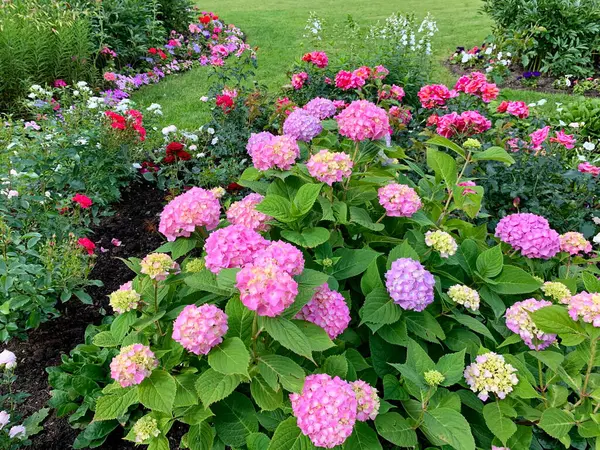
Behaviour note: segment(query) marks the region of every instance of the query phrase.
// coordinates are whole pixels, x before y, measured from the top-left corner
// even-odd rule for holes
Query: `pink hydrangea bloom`
[[[214,273],[218,273],[221,269],[228,268],[240,268],[252,262],[256,253],[257,252],[267,247],[268,243],[260,234],[242,225],[231,225],[215,231],[207,238],[205,245],[206,256],[205,260],[207,268]]]
[[[270,263],[260,265],[248,265],[236,274],[236,286],[240,292],[240,300],[250,310],[255,311],[260,316],[274,317],[279,315],[289,306],[293,303],[298,293],[298,284],[291,276],[277,265]]]
[[[259,142],[255,141],[252,150],[252,159],[254,167],[261,171],[264,171],[273,168],[277,168],[283,170],[289,170],[300,155],[300,151],[296,141],[292,136],[283,135],[281,136],[274,136],[268,140],[262,138]]]
[[[248,155],[252,157],[254,152],[256,148],[261,148],[264,143],[268,142],[275,137],[272,133],[264,131],[259,133],[252,133],[248,141],[246,148]]]
[[[291,83],[294,89],[298,90],[302,88],[304,84],[308,79],[308,74],[305,72],[301,72],[299,73],[293,74],[291,79]]]
[[[600,175],[600,167],[592,165],[592,164],[588,162],[585,162],[578,165],[578,171],[582,173],[588,173],[592,174],[592,176],[596,177]]]
[[[514,248],[521,251],[521,254],[529,258],[536,258],[549,259],[556,255],[560,248],[560,241],[558,233],[554,230],[550,228],[548,221],[544,218],[530,213],[517,213],[505,217],[499,221],[495,231],[495,236],[500,238],[500,240],[510,245]]]
[[[291,244],[279,240],[269,242],[266,248],[256,253],[253,264],[258,265],[266,265],[270,263],[277,265],[279,268],[293,276],[303,273],[305,260],[303,254],[298,248]]]
[[[388,117],[385,110],[366,100],[358,100],[352,102],[349,106],[336,116],[340,134],[355,141],[362,141],[366,139],[376,140],[384,138],[389,132],[390,126]]]
[[[380,405],[380,400],[377,394],[377,390],[362,380],[357,380],[351,383],[350,383],[356,395],[357,401],[357,414],[356,419],[363,422],[369,420],[375,420],[378,414]]]
[[[475,182],[471,181],[465,181],[457,184],[457,186],[463,187],[467,188],[463,189],[462,194],[464,196],[470,194],[474,194],[478,193],[475,190],[468,188],[471,187],[477,186]]]
[[[422,311],[434,301],[434,289],[435,281],[433,275],[423,267],[421,263],[410,258],[400,258],[393,262],[390,269],[385,273],[386,283],[386,287],[393,300],[397,304],[403,309],[407,310]]]
[[[571,297],[564,298],[561,302],[567,304],[569,316],[576,321],[580,319],[587,323],[591,323],[595,327],[600,327],[600,293],[588,293],[584,291]]]
[[[326,374],[314,374],[306,377],[301,394],[294,393],[289,396],[292,404],[293,415],[297,418],[298,426],[304,435],[308,436],[313,444],[318,447],[331,448],[343,444],[352,433],[357,413],[357,403],[356,396],[350,384],[338,377],[333,378]]]
[[[290,113],[288,117],[284,120],[283,129],[284,134],[292,137],[297,140],[308,142],[310,141],[322,131],[322,126],[319,118],[302,109],[296,109]]]
[[[504,101],[498,106],[497,111],[502,113],[506,112],[521,119],[526,119],[529,115],[529,109],[526,103],[522,101]]]
[[[561,131],[557,131],[555,137],[550,138],[550,142],[554,142],[564,146],[567,149],[573,149],[576,142],[576,140],[573,135],[568,135],[563,131],[565,130],[559,130]]]
[[[332,340],[342,333],[348,326],[351,318],[349,309],[343,296],[337,291],[330,290],[326,283],[318,288],[312,298],[301,310],[296,316],[296,319],[305,320],[313,323],[324,329]]]
[[[110,364],[111,372],[111,377],[123,387],[140,384],[145,378],[149,376],[158,365],[158,361],[155,357],[154,353],[147,346],[140,344],[134,344],[122,348],[119,354],[113,358]]]
[[[331,152],[324,149],[316,154],[312,155],[306,165],[310,175],[318,180],[331,186],[335,182],[340,182],[345,178],[351,177],[353,163],[349,156],[343,152]]]
[[[588,253],[592,251],[592,246],[590,242],[585,239],[584,235],[578,232],[568,232],[559,236],[560,242],[560,249],[562,252],[566,252],[572,255],[576,255],[580,253]]]
[[[270,227],[268,223],[273,218],[256,210],[256,206],[265,198],[263,196],[257,193],[251,193],[241,200],[233,203],[227,211],[226,216],[231,225],[242,225],[256,231],[263,232],[268,231]]]
[[[470,74],[460,77],[455,86],[455,89],[459,92],[463,92],[477,96],[487,103],[497,98],[499,91],[496,85],[492,83],[488,83],[486,75],[480,72],[474,72]]]
[[[176,197],[166,205],[161,214],[159,226],[159,231],[166,237],[168,241],[175,241],[178,236],[188,237],[199,227],[204,227],[208,230],[212,230],[218,226],[220,218],[220,205],[218,200],[212,192],[196,187],[194,187],[186,192]]]
[[[214,305],[210,304],[204,304],[200,306],[192,305],[187,305],[178,316],[173,325],[172,338],[179,343],[187,350],[197,355],[206,355],[215,346],[220,344],[228,330],[227,315],[220,309]]]
[[[449,138],[457,134],[469,136],[482,133],[491,128],[491,121],[486,118],[476,111],[466,111],[460,114],[455,112],[439,117],[437,121],[437,133],[444,137]]]
[[[333,101],[325,98],[317,97],[308,102],[303,108],[307,113],[321,120],[328,118],[332,116],[337,112],[337,108]]]
[[[420,198],[414,189],[406,185],[396,183],[392,183],[382,187],[378,191],[379,201],[386,211],[386,215],[393,217],[410,217],[422,207],[422,203]]]
[[[437,85],[428,85],[424,86],[419,90],[418,94],[422,107],[428,109],[444,106],[447,100],[458,96],[457,90],[450,90],[444,85],[439,84]]]
[[[550,128],[550,126],[546,126],[542,128],[535,131],[529,135],[531,139],[531,143],[532,149],[538,151],[542,149],[542,143],[547,139]]]
[[[338,72],[335,78],[335,86],[343,90],[357,89],[361,87],[365,84],[365,78],[356,75],[355,73],[342,70]]]
[[[530,313],[547,306],[551,306],[552,302],[545,300],[538,300],[532,298],[517,302],[507,309],[505,315],[507,328],[520,336],[526,345],[533,350],[543,350],[556,342],[556,335],[544,333],[538,328],[530,317]]]

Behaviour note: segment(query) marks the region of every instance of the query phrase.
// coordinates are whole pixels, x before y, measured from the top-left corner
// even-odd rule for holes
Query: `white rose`
[[[10,419],[10,414],[5,411],[0,411],[0,430],[2,429],[9,423]]]
[[[211,142],[212,145],[214,145],[218,143],[219,139],[218,137],[214,137]]]
[[[8,350],[5,350],[0,353],[0,367],[4,367],[7,369],[11,369],[17,366],[16,358],[16,355]]]

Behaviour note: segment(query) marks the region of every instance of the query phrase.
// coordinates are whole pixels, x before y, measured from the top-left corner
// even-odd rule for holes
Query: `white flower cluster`
[[[305,34],[302,36],[305,38],[309,38],[318,40],[322,40],[321,34],[323,27],[323,21],[318,17],[314,11],[310,13],[305,28]]]
[[[160,104],[156,103],[152,103],[149,107],[146,108],[146,112],[147,111],[154,114],[154,115],[161,116],[163,115],[162,108]]]
[[[399,51],[407,51],[423,53],[430,56],[432,52],[431,42],[433,37],[438,31],[437,23],[429,13],[425,17],[418,26],[414,17],[410,15],[402,15],[397,13],[388,17],[383,24],[378,23],[369,29],[368,39],[377,40],[382,40],[392,44]]]

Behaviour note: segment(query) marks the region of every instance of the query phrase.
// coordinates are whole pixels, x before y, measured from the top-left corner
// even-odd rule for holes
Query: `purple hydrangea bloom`
[[[301,109],[295,109],[286,119],[283,126],[284,135],[285,134],[292,137],[297,140],[308,142],[322,132],[322,126],[319,119],[311,115],[307,112]]]
[[[406,310],[423,311],[434,299],[434,289],[435,281],[433,275],[428,271],[424,267],[421,263],[410,258],[400,258],[393,262],[390,269],[385,273],[386,283],[386,287],[393,300],[402,308]]]

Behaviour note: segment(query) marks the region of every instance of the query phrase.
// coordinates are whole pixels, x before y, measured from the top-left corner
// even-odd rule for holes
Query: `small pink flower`
[[[344,298],[339,292],[329,289],[328,285],[324,284],[318,288],[311,299],[301,310],[296,316],[296,319],[305,320],[313,323],[324,329],[332,340],[342,333],[348,326],[350,322],[350,312],[347,304]]]
[[[588,162],[584,162],[584,163],[579,164],[578,169],[579,172],[584,173],[589,173],[596,177],[600,175],[600,167],[592,165],[592,164]]]
[[[467,187],[466,189],[463,189],[462,194],[463,196],[471,194],[475,194],[478,193],[474,190],[469,188],[468,187],[472,187],[476,186],[476,183],[472,181],[465,181],[457,184],[457,186],[463,187]]]
[[[103,76],[105,80],[110,82],[111,81],[115,81],[116,79],[116,74],[112,72],[105,72]]]
[[[292,76],[291,83],[293,88],[297,90],[301,89],[304,85],[304,84],[308,79],[308,74],[305,72],[301,72],[293,75]]]
[[[573,149],[576,142],[576,140],[573,135],[568,135],[563,131],[565,130],[561,130],[556,132],[556,136],[551,138],[550,137],[550,142],[554,142],[564,146],[567,149]]]
[[[440,85],[427,85],[422,87],[418,93],[418,96],[421,102],[423,108],[430,109],[445,106],[447,100],[458,96],[457,90],[450,90],[444,85],[438,84]]]
[[[116,238],[112,238],[111,240],[111,244],[117,247],[120,247],[122,243],[121,241]]]
[[[529,135],[531,139],[531,148],[536,151],[542,150],[542,143],[547,139],[550,128],[550,126],[546,126],[542,128],[535,131]]]

